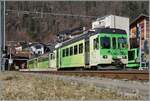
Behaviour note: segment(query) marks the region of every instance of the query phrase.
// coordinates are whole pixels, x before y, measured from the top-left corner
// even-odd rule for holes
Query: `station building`
[[[134,38],[138,39],[139,37],[139,35],[138,30],[140,26],[141,28],[141,34],[142,46],[144,42],[144,40],[148,40],[148,42],[150,38],[149,31],[149,16],[141,14],[141,15],[137,17],[134,21],[130,23],[130,38]]]
[[[141,49],[141,55],[143,58],[141,59],[148,62],[148,56],[150,44],[150,30],[149,26],[150,28],[149,23],[150,23],[149,20],[150,17],[146,15],[142,14],[138,16],[135,20],[130,23],[130,33],[129,37],[130,37],[131,48],[136,48],[134,47],[135,45],[137,49],[138,48],[140,47]]]

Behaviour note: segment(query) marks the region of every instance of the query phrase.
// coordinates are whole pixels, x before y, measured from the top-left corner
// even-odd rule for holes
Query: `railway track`
[[[45,70],[41,71],[43,70],[37,71],[31,71],[31,70],[29,71],[25,70],[27,71],[22,70],[21,72],[28,73],[35,73],[50,74],[61,75],[76,76],[82,76],[97,77],[102,77],[115,79],[119,79],[132,80],[148,81],[149,79],[149,72],[146,70],[142,71],[136,70],[120,71],[47,71]]]

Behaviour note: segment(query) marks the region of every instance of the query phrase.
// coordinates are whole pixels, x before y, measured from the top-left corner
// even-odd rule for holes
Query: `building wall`
[[[150,21],[148,19],[146,22],[146,39],[147,39],[149,43],[149,48],[150,46]]]
[[[130,38],[137,38],[138,37],[137,34],[138,29],[137,28],[138,23],[141,27],[142,36],[141,34],[143,40],[144,38],[144,26],[145,28],[144,23],[144,19],[140,21],[139,22],[132,26],[131,25],[130,32]]]
[[[149,20],[143,19],[139,19],[139,21],[137,21],[137,23],[131,26],[130,29],[130,38],[137,38],[138,41],[138,37],[137,32],[138,31],[137,27],[138,23],[141,27],[141,40],[142,38],[141,43],[142,47],[144,47],[143,44],[144,46],[144,42],[146,39],[149,43],[150,42],[150,38],[149,40],[150,36],[149,33],[150,35],[149,26]]]

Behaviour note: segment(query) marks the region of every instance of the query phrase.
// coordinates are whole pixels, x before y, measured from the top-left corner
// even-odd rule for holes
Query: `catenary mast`
[[[4,71],[5,69],[5,65],[3,64],[5,64],[3,56],[5,55],[3,53],[5,49],[5,1],[2,1],[0,0],[0,71]]]

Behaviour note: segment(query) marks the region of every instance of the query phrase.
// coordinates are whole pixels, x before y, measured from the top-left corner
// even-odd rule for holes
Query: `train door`
[[[50,69],[51,65],[51,54],[53,53],[49,53],[49,60],[48,64],[49,62],[48,66]]]
[[[57,49],[56,52],[56,58],[57,56],[56,63],[56,67],[59,68],[60,66],[59,62],[60,64],[59,60],[60,61],[59,49]]]
[[[85,39],[85,66],[89,66],[89,61],[90,57],[89,50],[89,38]]]

